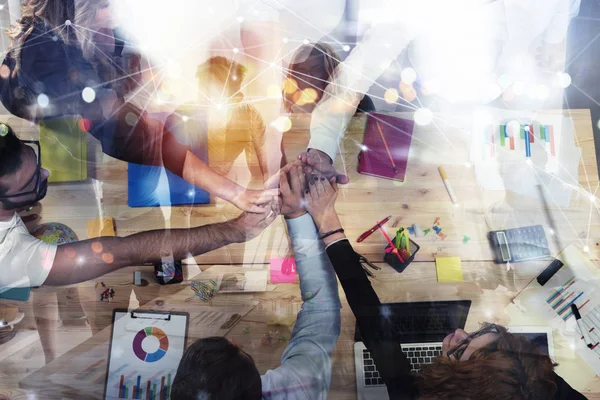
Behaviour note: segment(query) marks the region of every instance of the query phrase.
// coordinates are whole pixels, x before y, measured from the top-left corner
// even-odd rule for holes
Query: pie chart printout
[[[150,363],[160,361],[166,354],[169,347],[169,343],[168,336],[160,328],[154,327],[147,327],[140,330],[135,336],[132,345],[134,354],[142,361]],[[150,336],[155,337],[159,343],[159,347],[155,352],[151,353],[146,352],[142,346],[143,341]]]

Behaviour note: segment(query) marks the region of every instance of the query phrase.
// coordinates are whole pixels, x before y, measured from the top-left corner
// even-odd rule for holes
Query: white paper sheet
[[[571,118],[558,115],[538,114],[534,112],[505,110],[490,108],[480,108],[475,112],[470,149],[470,161],[474,166],[478,182],[485,190],[508,190],[537,199],[539,193],[535,185],[542,184],[547,190],[549,203],[562,207],[567,207],[571,201],[572,186],[578,186],[578,168],[582,150],[574,145],[574,130]],[[499,141],[499,126],[509,124],[534,124],[538,130],[539,125],[552,126],[554,131],[555,156],[551,155],[549,144],[542,140],[536,130],[534,141],[531,145],[531,157],[526,158],[525,143],[520,138],[520,131],[515,130],[514,150],[511,150],[509,138],[505,138],[504,147]],[[495,140],[491,139],[491,132],[495,132]]]

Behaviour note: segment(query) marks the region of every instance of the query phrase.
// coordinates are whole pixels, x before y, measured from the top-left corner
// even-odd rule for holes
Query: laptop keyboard
[[[427,332],[431,333],[436,332],[447,332],[452,325],[446,309],[444,308],[435,308],[437,309],[428,308],[426,312],[413,315],[404,315],[398,320],[394,322],[393,335],[402,335],[407,333],[405,332]]]
[[[441,345],[423,346],[402,345],[402,351],[406,356],[411,365],[411,372],[419,372],[422,365],[425,365],[433,363],[434,359],[442,354],[442,349]],[[367,349],[363,349],[363,373],[365,386],[379,386],[384,385],[383,379],[381,378],[369,351]]]
[[[364,382],[365,386],[379,386],[384,385],[383,380],[376,369],[374,361],[371,356],[369,351],[363,348],[363,354]]]
[[[433,363],[434,359],[442,354],[442,345],[421,346],[417,346],[402,344],[402,350],[404,354],[405,354],[411,365],[411,372],[419,372],[422,365],[425,365]]]

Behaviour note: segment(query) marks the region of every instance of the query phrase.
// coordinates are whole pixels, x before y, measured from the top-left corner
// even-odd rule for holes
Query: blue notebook
[[[210,194],[162,167],[142,165],[130,163],[128,167],[128,206],[133,207],[151,207],[177,205],[210,204]],[[181,144],[189,146],[192,152],[201,160],[208,164],[208,130],[206,114],[200,110],[182,109],[171,114],[167,113],[150,113],[147,117],[159,120],[170,131]]]

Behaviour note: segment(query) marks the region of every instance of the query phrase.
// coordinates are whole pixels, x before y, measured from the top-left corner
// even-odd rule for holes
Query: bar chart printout
[[[170,400],[172,382],[174,377],[174,373],[169,373],[165,375],[152,377],[151,379],[146,380],[140,375],[127,379],[125,375],[121,375],[119,383],[118,394],[118,399],[158,400]]]
[[[543,286],[531,305],[539,311],[551,325],[567,336],[574,337],[578,340],[577,353],[600,375],[600,281],[593,276],[586,274],[581,267],[576,267],[577,273],[571,268],[563,267]],[[576,305],[581,314],[583,326],[587,332],[591,343],[585,343],[572,311],[571,304]]]

